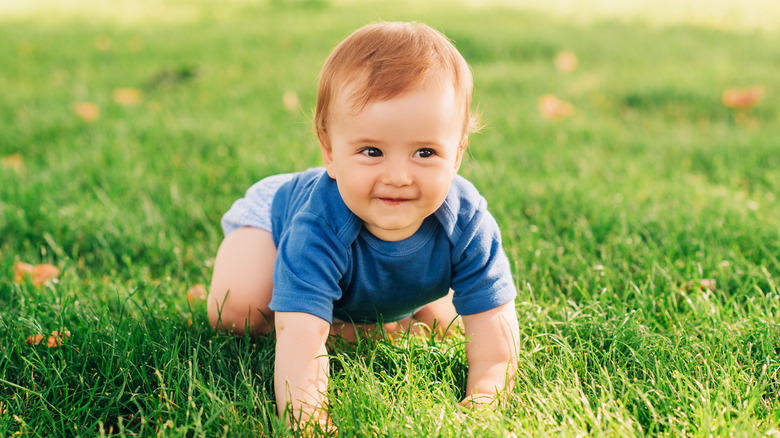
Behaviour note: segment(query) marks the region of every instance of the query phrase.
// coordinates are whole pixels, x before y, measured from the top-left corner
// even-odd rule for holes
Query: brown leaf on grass
[[[753,86],[748,88],[734,89],[730,89],[725,91],[722,96],[722,102],[726,107],[733,108],[750,108],[756,105],[760,101],[764,94],[764,88],[759,86]]]
[[[19,153],[8,155],[0,158],[0,163],[4,167],[18,171],[24,167],[24,162],[23,157]]]
[[[37,335],[32,335],[27,337],[25,341],[27,345],[33,345],[31,346],[38,345],[45,337],[45,335],[41,334],[35,334]]]
[[[33,284],[39,287],[48,282],[58,277],[60,273],[59,269],[53,265],[49,264],[40,264],[35,266],[22,262],[14,262],[14,283],[23,283],[28,276],[29,276]]]
[[[192,304],[198,302],[205,301],[207,296],[207,292],[205,286],[201,284],[197,284],[187,290],[186,294],[188,301]]]
[[[576,69],[578,64],[578,60],[575,54],[569,51],[561,51],[556,55],[555,62],[556,67],[559,71],[566,72],[570,72]]]
[[[14,271],[14,282],[18,284],[25,282],[25,277],[32,274],[33,269],[33,265],[18,261],[13,263]]]
[[[113,99],[115,103],[126,106],[133,106],[137,105],[142,101],[143,97],[142,93],[140,90],[133,88],[119,88],[114,91],[113,95]]]
[[[689,292],[695,290],[708,290],[712,291],[716,290],[716,279],[701,279],[697,281],[689,281],[685,286],[685,290]]]
[[[100,115],[100,109],[97,104],[90,102],[77,102],[72,105],[72,109],[75,114],[87,123],[91,123],[98,119]]]
[[[66,339],[71,338],[71,333],[67,330],[62,331],[64,332],[53,331],[51,336],[48,337],[47,342],[47,347],[52,348],[59,347],[64,341]]]
[[[31,278],[34,285],[40,286],[58,277],[60,273],[59,269],[53,265],[49,264],[40,264],[35,266],[34,266],[31,274]]]
[[[549,120],[557,120],[571,116],[574,112],[574,106],[570,103],[559,99],[555,96],[551,94],[546,94],[539,99],[539,109],[543,117]]]
[[[61,332],[57,331],[52,331],[50,336],[47,337],[43,334],[39,334],[28,336],[25,342],[29,345],[34,346],[40,344],[44,338],[47,338],[47,347],[51,348],[55,348],[60,346],[63,344],[64,340],[71,337],[71,331],[65,330]]]

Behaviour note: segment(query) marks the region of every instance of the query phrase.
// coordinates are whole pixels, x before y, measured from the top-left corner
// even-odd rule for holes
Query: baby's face
[[[329,175],[336,180],[340,194],[349,209],[362,219],[367,230],[382,240],[397,241],[410,237],[418,230],[424,219],[437,210],[445,200],[462,158],[461,138],[463,117],[457,105],[453,88],[433,81],[416,90],[386,101],[371,102],[360,112],[352,114],[337,109],[346,108],[346,102],[339,101],[327,129],[327,145],[323,145],[323,156]]]

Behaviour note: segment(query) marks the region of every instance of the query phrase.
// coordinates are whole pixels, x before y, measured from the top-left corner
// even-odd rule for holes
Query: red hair
[[[462,135],[462,147],[466,146],[468,134],[476,129],[477,123],[470,110],[473,81],[469,66],[450,40],[441,33],[424,24],[409,22],[382,22],[367,25],[357,30],[341,42],[328,57],[320,74],[314,120],[314,128],[322,142],[329,120],[332,116],[338,93],[351,89],[352,93],[346,100],[352,104],[350,110],[358,112],[371,102],[388,100],[415,89],[430,78],[437,77],[444,83],[448,79],[453,84],[457,101],[464,116]]]

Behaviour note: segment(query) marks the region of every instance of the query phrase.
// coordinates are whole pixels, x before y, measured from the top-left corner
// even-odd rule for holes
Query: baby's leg
[[[412,323],[419,322],[423,323],[429,328],[433,328],[438,336],[445,336],[450,333],[452,329],[459,326],[460,320],[452,302],[454,292],[451,289],[447,295],[422,307],[415,312],[412,318]]]
[[[274,328],[273,312],[268,308],[273,290],[273,268],[277,251],[271,233],[256,228],[242,227],[227,235],[220,246],[215,260],[213,276],[207,306],[210,323],[214,328],[242,335],[248,330],[251,335],[258,335],[268,333]]]

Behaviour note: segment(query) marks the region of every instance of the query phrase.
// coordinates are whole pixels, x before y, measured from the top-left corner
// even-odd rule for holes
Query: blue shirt
[[[486,311],[513,300],[516,292],[507,259],[502,248],[499,228],[487,209],[486,203],[471,183],[459,176],[454,179],[445,202],[434,214],[426,218],[418,231],[406,240],[392,242],[382,241],[368,232],[358,217],[347,208],[339,194],[336,183],[321,167],[295,174],[290,181],[280,186],[274,197],[271,209],[272,233],[278,252],[274,270],[274,289],[270,307],[273,311],[310,313],[332,323],[333,318],[359,323],[396,321],[410,316],[418,308],[446,295],[451,287],[454,291],[453,303],[458,314],[466,315]]]

